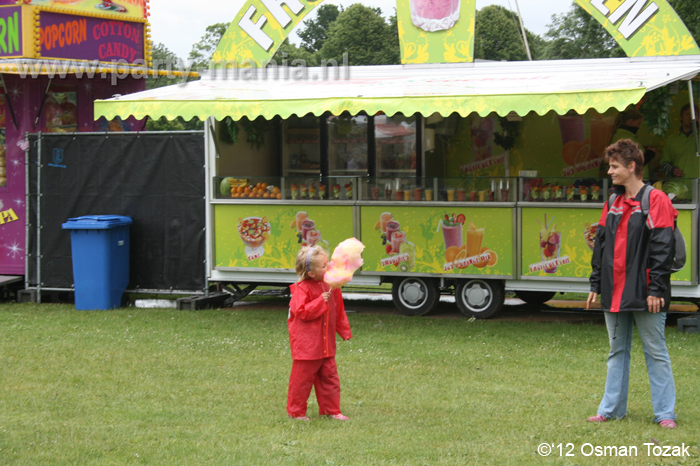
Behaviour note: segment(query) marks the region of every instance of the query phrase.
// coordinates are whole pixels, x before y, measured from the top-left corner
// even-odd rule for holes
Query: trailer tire
[[[505,299],[504,282],[497,280],[488,280],[475,279],[471,280],[461,280],[457,281],[455,296],[456,303],[460,311],[467,316],[479,319],[485,319],[493,317],[500,312],[503,306]]]
[[[438,303],[440,294],[436,281],[431,279],[418,277],[397,278],[392,285],[392,295],[394,303],[396,307],[402,315],[409,316],[420,316],[425,315],[434,310]]]
[[[519,291],[515,291],[516,296],[523,301],[529,304],[540,305],[552,299],[556,294],[556,292],[526,291],[523,290]]]

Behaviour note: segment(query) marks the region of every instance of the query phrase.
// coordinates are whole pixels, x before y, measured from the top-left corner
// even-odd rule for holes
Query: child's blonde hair
[[[313,271],[316,263],[316,259],[321,255],[327,255],[327,253],[323,248],[316,246],[309,247],[302,247],[299,252],[296,259],[295,266],[296,272],[299,277],[299,281],[309,278],[308,272]]]

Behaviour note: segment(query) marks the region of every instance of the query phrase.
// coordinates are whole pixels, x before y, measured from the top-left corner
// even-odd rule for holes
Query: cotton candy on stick
[[[354,272],[362,266],[363,262],[361,254],[365,247],[362,242],[355,238],[351,238],[341,242],[335,249],[332,255],[329,269],[324,276],[324,281],[332,287],[341,287],[346,284],[352,279]]]

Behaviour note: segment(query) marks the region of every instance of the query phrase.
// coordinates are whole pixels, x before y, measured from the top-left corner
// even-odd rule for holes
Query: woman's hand
[[[586,310],[590,310],[590,307],[592,303],[595,303],[597,298],[598,294],[594,292],[590,292],[586,303]]]
[[[652,296],[647,296],[647,304],[649,312],[653,313],[657,313],[661,311],[665,304],[664,298]]]

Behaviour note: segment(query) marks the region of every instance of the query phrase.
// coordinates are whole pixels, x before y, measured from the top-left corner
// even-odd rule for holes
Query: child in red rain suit
[[[340,384],[335,360],[336,346],[336,331],[345,341],[352,337],[340,288],[331,288],[322,280],[328,268],[328,254],[321,247],[305,247],[300,250],[296,260],[296,270],[300,281],[290,286],[291,296],[288,323],[291,351],[293,362],[288,391],[287,412],[292,419],[309,420],[306,414],[308,399],[313,385],[317,397],[320,415],[326,415],[338,420],[348,420],[340,411]]]

